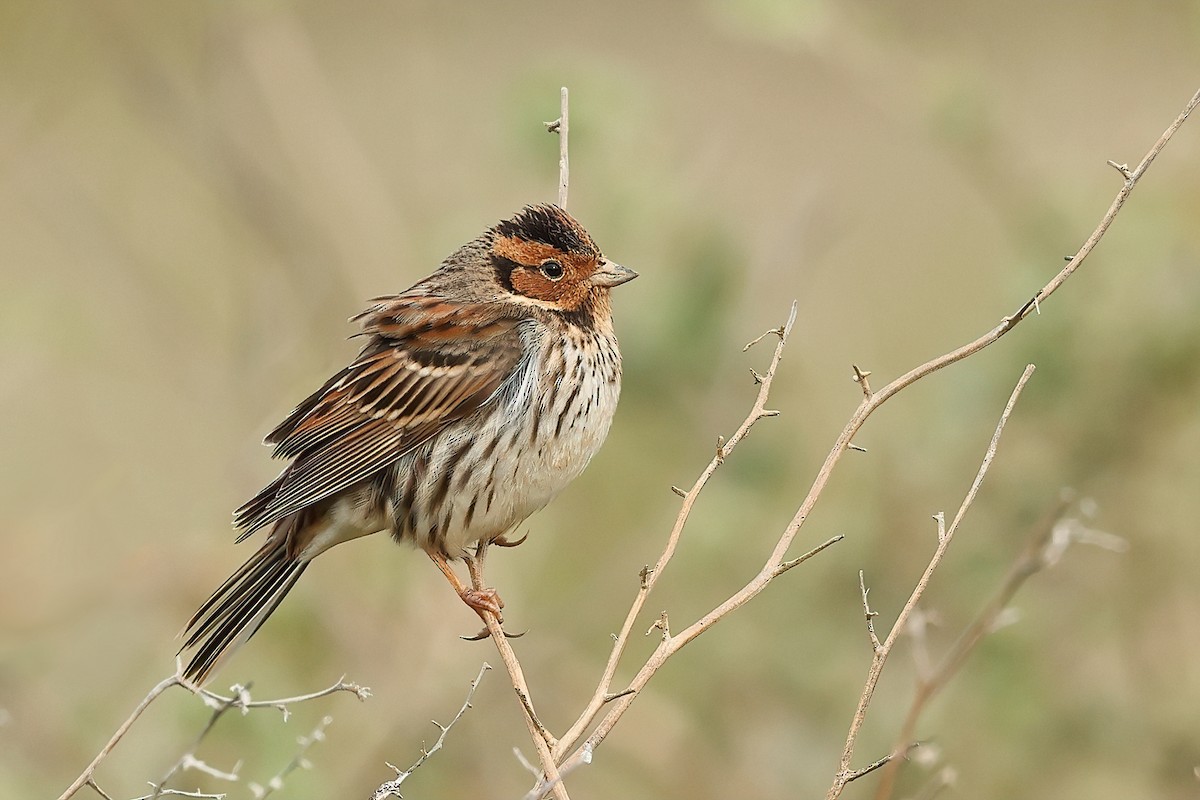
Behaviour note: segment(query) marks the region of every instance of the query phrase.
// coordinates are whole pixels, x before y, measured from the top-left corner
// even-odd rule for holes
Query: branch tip
[[[852,365],[853,373],[852,380],[860,385],[862,389],[865,398],[869,400],[872,396],[872,392],[868,379],[872,372],[860,369],[857,365]]]

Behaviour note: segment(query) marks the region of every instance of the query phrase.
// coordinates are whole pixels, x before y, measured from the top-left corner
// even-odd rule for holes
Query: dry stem
[[[570,800],[551,750],[556,743],[554,738],[541,722],[534,709],[529,689],[520,664],[499,621],[492,613],[488,612],[483,615],[491,638],[495,645],[522,706],[524,719],[539,758],[545,784],[558,800]],[[485,589],[484,570],[488,545],[487,541],[482,541],[477,545],[475,557],[467,560],[473,586],[477,590]]]
[[[975,340],[915,368],[897,378],[878,391],[872,391],[868,379],[870,373],[855,367],[855,378],[864,392],[860,404],[830,450],[809,491],[760,572],[740,590],[704,617],[675,637],[665,637],[625,691],[612,696],[607,690],[629,631],[649,591],[675,547],[686,514],[706,479],[723,460],[729,448],[723,445],[690,493],[685,497],[685,506],[670,537],[663,557],[654,570],[644,570],[642,585],[601,679],[600,687],[577,722],[560,741],[556,754],[560,759],[598,714],[597,700],[616,703],[586,742],[594,750],[631,703],[636,694],[669,656],[731,611],[747,602],[764,589],[786,563],[784,557],[827,484],[832,472],[866,420],[888,399],[917,381],[947,366],[979,352],[997,341],[1035,310],[1075,272],[1102,237],[1140,179],[1161,150],[1200,102],[1200,91],[1196,91],[1178,116],[1133,170],[1121,172],[1124,182],[1100,223],[1064,268],[1015,313]],[[583,753],[577,750],[569,759],[559,762],[566,768]],[[832,539],[810,552],[814,554],[837,540]],[[781,340],[790,326],[783,327]],[[756,410],[761,413],[761,404],[756,402]],[[753,411],[749,420],[758,418]]]
[[[1008,571],[997,592],[960,636],[935,669],[919,677],[913,700],[896,740],[896,748],[911,740],[920,716],[929,702],[942,690],[958,671],[969,655],[988,633],[995,629],[996,623],[1015,595],[1028,578],[1047,566],[1046,549],[1050,545],[1053,532],[1070,504],[1065,497],[1036,526],[1033,534]],[[894,759],[882,770],[875,796],[876,800],[885,800],[891,797],[902,760]]]
[[[182,769],[193,768],[228,779],[236,780],[236,770],[226,773],[213,769],[195,757],[196,748],[209,732],[219,717],[233,707],[245,713],[254,708],[274,708],[280,710],[286,719],[290,713],[289,706],[343,691],[353,693],[360,700],[365,700],[371,693],[369,688],[340,679],[332,686],[311,694],[265,701],[251,700],[247,687],[235,685],[231,697],[226,697],[197,686],[183,677],[181,662],[177,660],[175,673],[157,684],[143,699],[88,766],[60,796],[59,800],[68,800],[84,786],[90,786],[103,796],[103,792],[95,782],[95,772],[150,704],[173,686],[181,686],[201,698],[214,712],[188,751],[176,761],[161,780],[154,784],[150,799],[167,795],[208,796],[201,794],[188,795],[165,787],[166,782]]]
[[[446,737],[450,730],[472,706],[472,699],[485,674],[492,667],[484,661],[475,679],[471,683],[463,704],[448,724],[442,725],[435,720],[431,721],[439,730],[439,735],[432,747],[427,748],[422,744],[420,755],[414,763],[404,770],[389,763],[386,765],[396,773],[396,778],[380,785],[372,796],[372,800],[384,800],[389,797],[401,797],[399,790],[402,783],[424,764],[428,758],[443,747]]]
[[[567,204],[569,181],[569,168],[568,145],[569,122],[568,91],[567,87],[560,87],[560,117],[553,122],[545,123],[548,131],[552,133],[557,133],[559,138],[559,162],[558,207],[565,209]]]
[[[995,455],[1002,432],[1021,392],[1034,370],[1034,365],[1028,365],[1018,381],[1001,416],[976,476],[948,529],[944,525],[944,516],[938,515],[938,544],[925,570],[883,642],[876,637],[872,620],[874,615],[867,603],[867,590],[860,574],[862,597],[873,648],[872,661],[865,684],[852,720],[835,778],[826,796],[827,800],[833,800],[840,795],[845,785],[867,772],[851,770],[850,765],[857,737],[864,720],[879,678],[896,641],[905,628],[906,622],[924,593],[932,574],[939,565],[968,509],[972,504]]]

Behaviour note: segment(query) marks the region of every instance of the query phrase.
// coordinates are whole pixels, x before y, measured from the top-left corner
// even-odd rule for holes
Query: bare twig
[[[296,769],[309,769],[312,765],[307,759],[307,752],[315,744],[325,740],[325,730],[332,721],[332,716],[325,716],[308,736],[298,737],[297,742],[299,747],[295,756],[274,776],[269,780],[265,786],[250,782],[249,787],[256,800],[262,800],[282,788],[284,779]]]
[[[419,768],[433,754],[442,748],[447,735],[450,730],[472,706],[472,699],[485,674],[492,667],[484,661],[475,679],[471,683],[463,704],[448,724],[442,725],[435,720],[431,722],[439,729],[439,735],[432,747],[427,748],[422,744],[419,758],[405,770],[403,770],[387,762],[387,766],[396,773],[396,778],[382,783],[372,796],[372,800],[384,800],[389,797],[401,797],[399,790],[401,784]]]
[[[640,587],[618,635],[597,687],[580,717],[556,743],[535,716],[515,655],[505,661],[526,712],[526,720],[543,764],[542,747],[548,743],[562,773],[575,767],[602,742],[645,685],[669,657],[701,633],[756,596],[778,575],[840,539],[836,536],[799,559],[784,561],[785,555],[821,495],[842,455],[849,449],[859,449],[851,443],[867,419],[891,397],[922,378],[978,352],[999,340],[1028,315],[1040,312],[1040,304],[1074,273],[1104,234],[1149,165],[1200,101],[1200,90],[1133,171],[1120,170],[1126,181],[1097,227],[1063,269],[1018,310],[979,338],[918,366],[876,391],[869,385],[870,372],[855,365],[853,377],[863,391],[862,400],[834,444],[818,472],[809,491],[758,574],[724,602],[677,634],[671,634],[663,621],[661,641],[624,691],[609,691],[624,649],[647,597],[673,555],[695,500],[713,473],[757,420],[778,413],[765,410],[764,401],[795,316],[795,303],[787,324],[773,331],[780,339],[768,373],[752,375],[761,388],[753,410],[728,442],[718,438],[717,451],[690,491],[683,493],[684,502],[658,563],[640,572]],[[943,516],[938,519],[938,551],[886,640],[876,649],[872,663],[883,661],[915,605],[977,491],[995,450],[990,449],[972,488],[948,530]],[[876,670],[861,698],[830,797],[836,797],[848,781],[864,773],[849,768],[854,742],[878,675]],[[497,621],[488,618],[489,630],[500,651],[511,653]],[[607,711],[582,746],[565,756],[606,707]],[[562,785],[547,772],[547,782],[559,789]],[[1013,401],[1028,377],[1028,370],[1014,392]]]
[[[226,697],[206,689],[196,687],[193,691],[203,697],[210,707],[225,705],[238,709],[244,714],[255,708],[274,708],[282,713],[285,721],[291,716],[289,706],[306,702],[340,692],[353,693],[361,702],[371,697],[371,688],[351,682],[346,682],[344,674],[339,680],[329,687],[312,693],[279,699],[256,701],[250,698],[248,687],[236,684],[231,688],[233,697]]]
[[[1006,404],[976,476],[950,526],[943,530],[944,522],[939,522],[938,544],[925,570],[883,642],[875,637],[871,621],[872,613],[867,605],[865,584],[861,588],[874,650],[864,688],[853,716],[837,772],[826,796],[827,800],[833,800],[840,795],[846,784],[859,775],[850,766],[857,738],[873,696],[874,691],[892,648],[905,627],[906,622],[923,595],[933,573],[939,565],[968,509],[972,504],[995,455],[1002,432],[1021,392],[1035,369],[1030,364],[1024,370]]]
[[[906,759],[911,751],[920,746],[920,742],[912,742],[906,746],[893,750],[893,751],[863,768],[854,771],[846,778],[846,783],[850,783],[875,771],[887,765]]]
[[[159,782],[150,784],[154,791],[146,797],[153,799],[169,795],[205,797],[210,795],[194,793],[190,794],[167,788],[166,783],[179,772],[188,769],[195,769],[226,780],[237,780],[237,767],[227,772],[216,769],[195,757],[196,749],[222,715],[230,709],[239,709],[244,714],[255,708],[274,708],[280,710],[286,720],[290,713],[289,706],[343,691],[350,692],[363,701],[371,694],[369,687],[345,682],[344,677],[328,688],[310,694],[264,701],[252,701],[247,686],[234,685],[232,696],[226,697],[197,686],[183,676],[181,662],[177,660],[175,673],[157,684],[138,705],[88,767],[58,799],[66,800],[74,795],[84,786],[90,786],[103,796],[103,791],[95,784],[94,775],[96,770],[150,704],[172,686],[181,686],[202,699],[214,712],[187,752],[174,763]]]
[[[190,748],[173,764],[156,784],[151,784],[154,789],[149,800],[155,800],[171,791],[165,786],[177,773],[200,762],[195,756],[195,752],[223,714],[239,702],[239,695],[244,694],[248,699],[248,689],[241,689],[234,697],[224,698],[222,702],[217,703],[206,697],[205,701],[213,710],[208,721],[195,738]],[[237,780],[237,766],[227,774],[232,776],[229,780]]]
[[[793,302],[786,322],[777,328],[773,328],[745,346],[744,351],[768,336],[775,336],[777,340],[771,363],[759,382],[758,394],[749,413],[735,432],[719,448],[693,485],[684,495],[683,502],[663,551],[655,565],[642,571],[640,586],[619,633],[615,636],[610,655],[596,689],[580,716],[559,741],[554,750],[555,757],[560,760],[589,727],[603,708],[614,699],[611,687],[615,673],[640,613],[649,595],[673,556],[696,500],[708,481],[725,459],[759,420],[772,415],[767,413],[766,404],[774,377],[796,319],[797,303]],[[632,702],[637,690],[632,688],[621,694],[621,713]],[[593,750],[600,741],[592,741]]]
[[[1074,526],[1062,518],[1073,501],[1065,494],[1035,527],[1025,546],[1010,567],[996,592],[962,633],[937,666],[919,677],[913,699],[897,738],[897,744],[911,740],[922,712],[958,672],[968,657],[985,637],[998,628],[1016,593],[1031,576],[1056,563],[1052,553],[1062,531],[1074,530]],[[891,797],[902,761],[894,761],[883,770],[875,795],[876,800],[885,800]]]
[[[560,115],[558,119],[545,124],[548,131],[552,133],[557,133],[559,138],[559,162],[558,207],[565,209],[567,204],[569,181],[569,155],[568,148],[569,116],[568,91],[567,87],[560,87]]]
[[[538,717],[534,709],[529,689],[522,668],[500,623],[492,613],[484,612],[485,623],[508,674],[523,709],[523,716],[539,758],[544,777],[557,800],[570,800],[552,753],[552,748],[558,743]],[[479,541],[474,558],[467,560],[473,586],[477,590],[485,589],[484,570],[488,545],[487,541]]]
[[[181,683],[181,678],[178,673],[165,679],[155,686],[142,700],[126,720],[121,725],[89,765],[60,796],[59,800],[66,800],[78,792],[80,788],[91,783],[96,770],[151,703],[168,689]]]
[[[1167,129],[1125,181],[1100,223],[1064,268],[1015,313],[975,340],[918,366],[876,391],[872,390],[867,380],[869,373],[856,367],[854,376],[863,390],[863,399],[834,444],[817,474],[809,491],[759,573],[740,590],[684,631],[659,645],[629,685],[636,691],[616,701],[587,741],[593,748],[599,744],[631,703],[636,693],[673,652],[729,613],[752,599],[770,583],[789,548],[817,502],[842,456],[867,419],[884,403],[897,393],[930,374],[979,352],[999,340],[1028,315],[1040,311],[1039,305],[1070,277],[1100,240],[1150,164],[1200,101],[1198,90],[1174,122]],[[577,722],[561,740],[556,754],[560,757],[589,725],[598,712],[596,696],[602,704],[608,694],[607,690],[597,693]],[[627,633],[624,627],[600,683],[606,688],[611,679]],[[719,452],[685,501],[687,509],[706,479],[720,462]],[[647,591],[644,587],[637,597],[626,626],[630,629]],[[677,542],[679,522],[664,553],[669,556]],[[643,586],[652,586],[662,569],[656,568]],[[569,765],[580,753],[576,751],[563,765]],[[848,765],[838,772],[848,773]],[[680,520],[686,520],[686,514],[681,513]]]
[[[150,785],[155,788],[156,794],[144,795],[133,800],[152,800],[156,797],[161,797],[168,796],[177,797],[198,798],[202,800],[224,800],[228,795],[225,793],[209,793],[198,791],[188,791],[172,789],[160,789],[153,784]]]
[[[591,747],[585,745],[580,758],[561,770],[557,782],[560,783],[568,775],[576,769],[591,763],[592,757]],[[552,781],[543,779],[523,797],[523,800],[541,800],[554,789],[556,781]]]

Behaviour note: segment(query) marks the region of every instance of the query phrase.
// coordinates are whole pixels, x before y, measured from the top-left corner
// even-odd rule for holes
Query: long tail
[[[204,684],[222,661],[253,636],[303,574],[309,562],[296,559],[288,553],[288,537],[282,528],[295,523],[291,518],[279,522],[262,548],[221,585],[190,619],[182,635],[186,638],[180,652],[195,647],[184,673],[185,677],[199,684]]]

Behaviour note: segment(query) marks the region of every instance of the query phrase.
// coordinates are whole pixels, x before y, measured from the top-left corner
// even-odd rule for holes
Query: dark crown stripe
[[[496,226],[495,231],[502,236],[508,236],[549,245],[565,252],[597,252],[595,245],[578,224],[561,209],[554,205],[545,204],[526,207],[512,219],[503,221]]]

